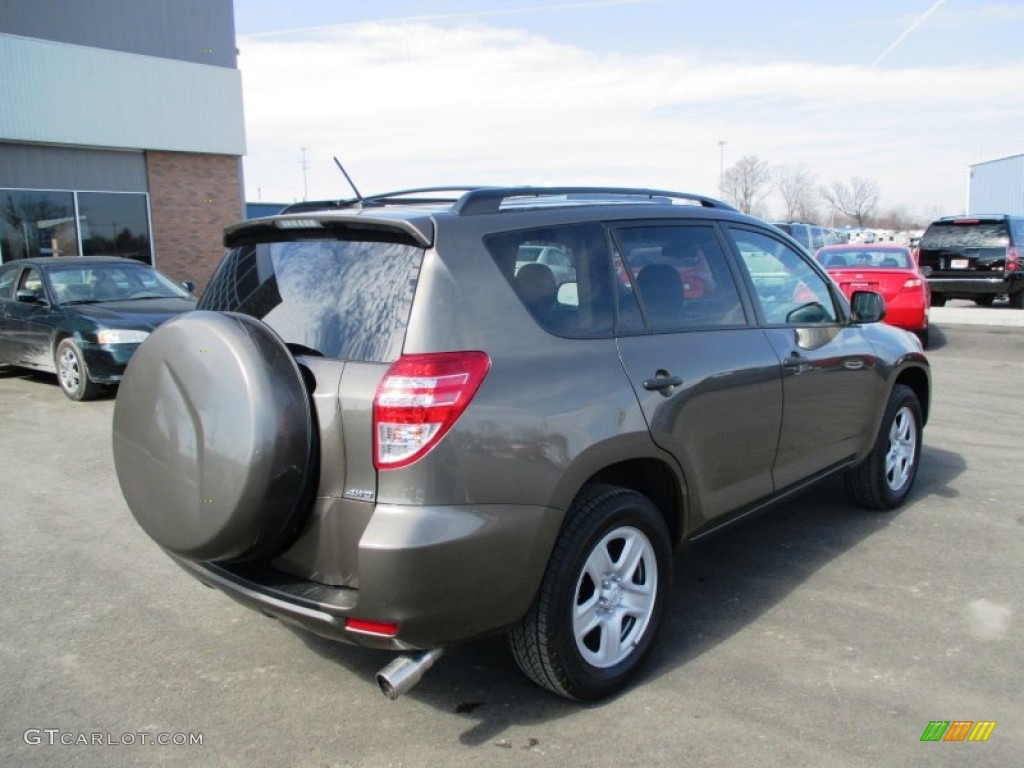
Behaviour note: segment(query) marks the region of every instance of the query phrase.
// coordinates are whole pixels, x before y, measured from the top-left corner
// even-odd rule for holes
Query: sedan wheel
[[[81,352],[73,340],[69,338],[61,341],[57,348],[55,355],[55,365],[59,384],[64,394],[73,401],[81,401],[95,398],[103,386],[89,380],[88,370]]]

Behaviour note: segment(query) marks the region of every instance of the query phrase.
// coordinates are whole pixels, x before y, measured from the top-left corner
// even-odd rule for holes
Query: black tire
[[[926,326],[926,327],[916,332],[915,333],[921,343],[923,349],[928,349],[930,341],[930,326]]]
[[[65,338],[58,345],[54,354],[54,361],[58,382],[63,393],[73,401],[83,401],[95,398],[102,391],[103,386],[90,380],[87,366],[81,351],[72,338]]]
[[[943,307],[946,303],[946,299],[944,295],[941,294],[931,293],[930,305],[934,307]]]
[[[867,508],[877,510],[889,510],[903,504],[915,481],[921,455],[923,420],[921,407],[915,392],[905,385],[897,384],[891,392],[875,443],[868,457],[846,475],[847,488],[857,503]]]
[[[995,295],[985,295],[981,296],[977,296],[972,300],[979,306],[988,307],[992,306],[995,299]]]
[[[1020,290],[1009,294],[1008,297],[1009,306],[1014,309],[1024,309],[1024,290]]]
[[[672,550],[668,529],[660,512],[646,496],[618,486],[596,485],[586,488],[570,509],[567,523],[556,544],[532,608],[509,635],[511,649],[520,668],[535,683],[559,695],[576,700],[596,700],[621,690],[635,673],[650,650],[665,609],[672,573]]]

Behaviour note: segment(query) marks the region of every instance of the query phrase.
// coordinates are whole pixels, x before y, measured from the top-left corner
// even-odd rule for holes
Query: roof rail
[[[402,203],[435,204],[456,202],[463,193],[479,189],[480,185],[465,185],[461,186],[443,186],[406,189],[369,195],[359,198],[299,202],[288,205],[280,213],[286,214],[319,210],[332,210],[380,206]],[[458,193],[447,195],[436,195],[443,192]],[[431,197],[423,197],[427,194],[435,194]]]
[[[733,207],[719,200],[698,194],[641,188],[588,186],[544,187],[521,186],[517,187],[485,187],[469,190],[454,204],[452,212],[457,215],[481,215],[498,213],[504,201],[514,198],[564,198],[567,202],[582,201],[609,201],[628,202],[643,199],[652,202],[668,203],[674,200],[687,200],[708,208],[736,211]]]

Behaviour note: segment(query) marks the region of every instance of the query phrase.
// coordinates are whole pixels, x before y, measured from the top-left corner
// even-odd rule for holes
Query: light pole
[[[306,155],[307,147],[302,147],[300,148],[302,155],[302,165],[304,189],[304,194],[303,199],[305,202],[308,198],[307,173],[308,166],[306,162]]]
[[[723,193],[724,167],[724,148],[727,143],[725,140],[719,140],[718,144],[720,152],[720,163],[719,186],[719,193]]]

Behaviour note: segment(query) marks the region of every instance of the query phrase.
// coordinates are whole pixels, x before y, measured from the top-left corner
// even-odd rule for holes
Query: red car
[[[816,253],[816,258],[826,269],[849,299],[855,290],[869,290],[879,292],[884,296],[887,307],[885,322],[915,333],[924,347],[928,347],[930,292],[927,280],[919,269],[908,247],[895,244],[841,244],[821,247]]]

